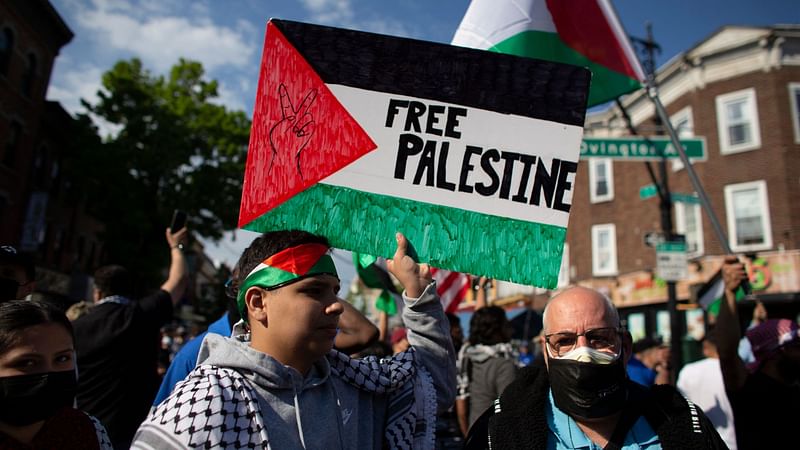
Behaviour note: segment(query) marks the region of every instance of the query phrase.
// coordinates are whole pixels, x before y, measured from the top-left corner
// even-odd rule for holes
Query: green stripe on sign
[[[592,61],[582,54],[568,46],[554,33],[528,30],[517,34],[493,46],[489,50],[502,53],[564,63],[588,68],[592,73],[591,86],[587,106],[590,107],[610,101],[621,95],[640,88],[641,84],[636,80]]]
[[[433,266],[551,289],[556,288],[566,228],[487,215],[444,206],[413,201],[318,183],[245,226],[249,230],[260,232],[285,229],[300,229],[326,236],[334,247],[392,258],[396,248],[395,231],[402,231],[414,245],[422,260]]]

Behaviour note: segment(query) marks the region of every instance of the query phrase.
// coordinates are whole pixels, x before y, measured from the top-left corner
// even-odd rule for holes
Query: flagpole
[[[657,88],[649,84],[646,88],[648,97],[653,101],[657,112],[665,125],[668,134],[673,145],[677,150],[681,160],[686,169],[692,185],[698,196],[702,207],[706,212],[717,238],[722,246],[724,253],[729,254],[733,253],[726,236],[717,217],[711,207],[710,201],[694,169],[683,148],[675,131],[670,122],[665,109],[658,95]]]
[[[731,248],[727,237],[712,207],[709,199],[680,141],[676,132],[671,123],[670,119],[664,106],[659,97],[655,70],[647,76],[644,89],[647,95],[653,103],[657,114],[663,123],[672,144],[675,148],[686,170],[692,185],[698,196],[701,206],[712,225],[712,228],[722,248],[724,253],[730,255],[734,254]],[[752,294],[751,287],[748,281],[744,279],[741,286],[747,296]]]
[[[681,145],[677,134],[668,118],[666,110],[659,97],[657,88],[649,79],[646,88],[647,94],[655,106],[656,111],[663,121],[673,146],[677,149],[679,156],[685,167],[691,183],[699,198],[701,205],[705,211],[724,253],[730,255],[734,254],[731,248],[726,235],[716,215],[711,207],[710,201],[682,145]],[[744,280],[741,286],[747,296],[752,294],[751,286],[747,280]]]

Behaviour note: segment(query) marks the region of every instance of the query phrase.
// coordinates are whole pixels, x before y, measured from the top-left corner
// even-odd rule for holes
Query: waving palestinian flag
[[[498,52],[571,64],[587,67],[592,71],[592,80],[588,103],[589,107],[607,102],[641,87],[646,78],[609,0],[473,0],[468,9],[453,39],[453,45],[484,49]]]

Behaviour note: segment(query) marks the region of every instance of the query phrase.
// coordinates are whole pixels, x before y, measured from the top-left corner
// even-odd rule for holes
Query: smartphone
[[[174,232],[178,231],[183,228],[186,224],[187,216],[186,212],[178,209],[174,209],[173,215],[170,227],[170,231],[174,233]]]

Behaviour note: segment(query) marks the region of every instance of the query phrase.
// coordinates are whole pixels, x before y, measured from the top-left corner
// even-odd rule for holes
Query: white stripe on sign
[[[322,181],[326,184],[416,201],[446,206],[496,216],[566,227],[572,198],[583,129],[577,126],[422,99],[337,85],[328,85],[332,92],[376,143],[378,148]]]

